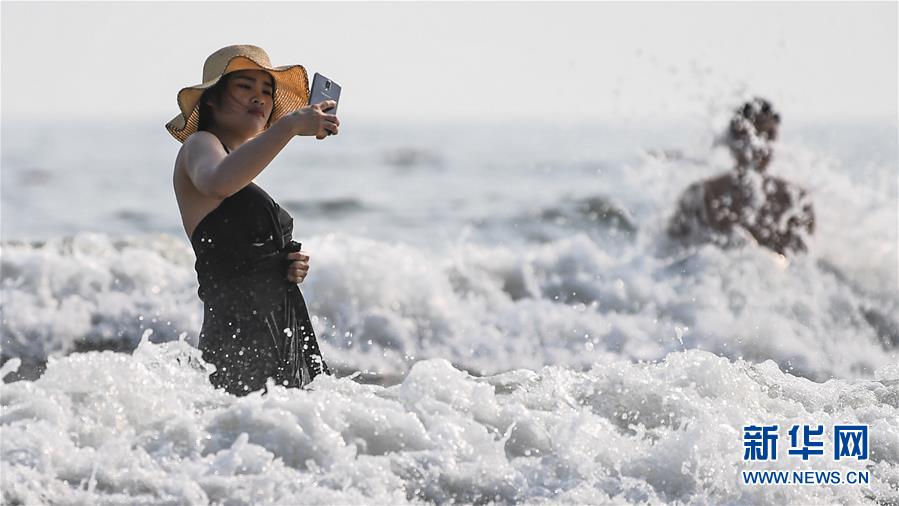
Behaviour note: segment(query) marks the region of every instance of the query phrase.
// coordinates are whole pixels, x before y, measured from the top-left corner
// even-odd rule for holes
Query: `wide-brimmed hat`
[[[203,92],[218,83],[223,76],[231,72],[250,69],[268,71],[275,81],[275,90],[274,103],[270,123],[285,115],[307,105],[309,100],[308,77],[305,68],[300,65],[273,67],[267,54],[263,49],[252,45],[233,45],[218,50],[207,58],[203,68],[202,83],[181,89],[176,96],[181,113],[166,124],[166,129],[180,142],[184,142],[190,135],[197,131],[199,118],[199,102]]]

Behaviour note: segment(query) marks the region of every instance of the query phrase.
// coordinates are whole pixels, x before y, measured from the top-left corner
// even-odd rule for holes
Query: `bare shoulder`
[[[211,134],[203,131],[199,131],[192,134],[183,142],[177,154],[175,168],[176,171],[183,170],[185,165],[190,158],[196,158],[197,152],[209,150],[215,137]]]
[[[176,193],[181,194],[182,192],[191,193],[196,193],[197,189],[193,180],[196,175],[196,165],[203,157],[214,153],[214,149],[217,144],[217,139],[213,134],[203,131],[198,131],[189,136],[183,143],[177,154],[174,167],[174,180]]]
[[[212,133],[204,131],[197,131],[189,136],[184,142],[180,152],[188,155],[211,151],[215,152],[224,151],[217,137]]]
[[[218,165],[227,155],[226,151],[216,136],[210,132],[200,131],[194,133],[186,139],[178,155],[176,163],[176,172],[181,172],[186,174],[199,191],[210,197],[216,196],[210,185],[215,178],[215,172]]]
[[[202,131],[197,131],[192,134],[185,140],[184,144],[186,145],[196,143],[208,143],[219,144],[216,136],[210,132],[200,130]]]

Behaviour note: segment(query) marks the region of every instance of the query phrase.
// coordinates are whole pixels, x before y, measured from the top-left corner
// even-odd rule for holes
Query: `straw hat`
[[[263,49],[250,45],[233,45],[218,50],[207,58],[203,68],[202,83],[181,89],[176,96],[181,113],[166,124],[166,128],[172,136],[182,143],[192,134],[197,131],[199,115],[199,100],[205,90],[213,86],[226,74],[240,70],[263,70],[269,72],[275,80],[275,96],[270,122],[274,122],[281,117],[308,104],[309,97],[308,86],[308,78],[305,68],[300,65],[273,67],[267,54]]]

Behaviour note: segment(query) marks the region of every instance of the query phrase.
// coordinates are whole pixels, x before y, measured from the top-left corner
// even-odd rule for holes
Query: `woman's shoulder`
[[[222,147],[216,136],[209,132],[203,131],[199,131],[190,135],[183,143],[177,154],[175,162],[175,171],[184,171],[188,173],[193,172],[189,169],[198,165],[204,165],[203,161],[216,157],[218,152],[222,151]]]
[[[195,160],[193,161],[204,159],[209,156],[223,151],[222,145],[215,135],[206,131],[197,131],[189,136],[184,142],[178,153],[178,160],[186,161]]]
[[[190,146],[197,145],[208,145],[215,146],[220,145],[218,138],[213,134],[207,131],[197,131],[186,138],[183,144],[182,149],[186,148],[190,149]]]

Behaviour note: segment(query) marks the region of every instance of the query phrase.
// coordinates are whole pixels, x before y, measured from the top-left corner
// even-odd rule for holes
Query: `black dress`
[[[300,244],[292,240],[293,218],[260,187],[252,182],[238,192],[226,198],[197,225],[190,239],[197,259],[195,264],[199,285],[198,295],[204,303],[204,322],[199,338],[199,346],[204,360],[216,366],[216,371],[209,376],[212,384],[237,396],[264,388],[268,377],[287,387],[302,387],[320,373],[331,374],[321,354],[303,297],[298,286],[287,279],[288,252],[300,250]]]

